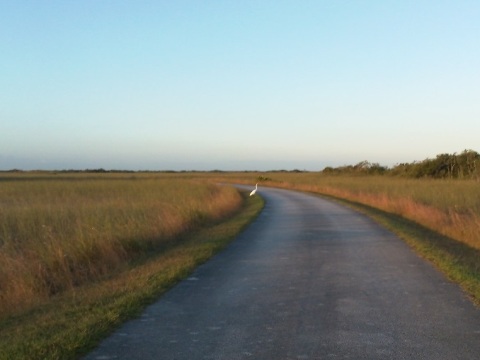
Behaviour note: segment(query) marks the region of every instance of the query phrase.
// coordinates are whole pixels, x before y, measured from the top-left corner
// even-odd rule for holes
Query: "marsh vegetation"
[[[208,223],[225,219],[240,208],[243,199],[234,188],[216,186],[209,183],[149,176],[91,176],[79,175],[60,178],[56,176],[27,176],[19,178],[2,177],[0,191],[0,316],[17,312],[50,297],[86,283],[99,280],[122,268],[127,263],[169,244],[183,234]]]
[[[444,271],[453,280],[458,282],[480,303],[480,184],[476,178],[441,178],[388,175],[365,171],[373,166],[364,166],[362,171],[357,169],[313,172],[291,171],[249,172],[182,172],[144,173],[96,171],[92,172],[33,173],[9,172],[0,175],[0,359],[30,358],[61,359],[75,358],[86,351],[121,322],[131,317],[228,242],[259,212],[262,206],[262,186],[272,186],[311,192],[343,200],[374,217],[401,236],[426,258]],[[219,186],[218,182],[258,184],[258,196],[250,197],[230,186]]]

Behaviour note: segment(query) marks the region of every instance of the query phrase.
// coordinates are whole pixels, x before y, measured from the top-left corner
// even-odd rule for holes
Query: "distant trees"
[[[469,177],[467,178],[473,177],[480,178],[480,154],[472,150],[464,150],[461,154],[457,156],[458,172],[458,177]]]
[[[326,167],[323,171],[323,173],[328,174],[343,174],[374,175],[382,175],[388,171],[388,168],[377,163],[371,163],[367,161],[362,161],[354,165],[350,165],[334,168],[330,167]]]
[[[434,159],[426,159],[422,161],[410,163],[400,163],[391,168],[379,165],[378,163],[371,163],[367,161],[363,161],[355,165],[342,166],[337,168],[327,167],[321,173],[330,174],[371,175],[382,175],[399,176],[417,178],[423,178],[425,177],[443,179],[475,179],[480,180],[480,154],[473,150],[465,150],[459,154],[450,154],[446,153],[437,155]]]

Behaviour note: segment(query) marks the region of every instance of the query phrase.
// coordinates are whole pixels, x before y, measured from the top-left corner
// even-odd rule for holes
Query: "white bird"
[[[255,189],[250,192],[250,196],[254,195],[256,193],[258,186],[258,182],[255,187]]]

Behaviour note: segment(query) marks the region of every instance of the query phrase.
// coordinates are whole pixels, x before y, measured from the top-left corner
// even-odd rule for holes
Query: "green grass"
[[[243,193],[245,203],[241,210],[228,220],[212,225],[189,234],[160,252],[149,253],[136,260],[120,273],[113,275],[104,281],[87,284],[52,298],[47,302],[19,315],[9,317],[0,323],[0,359],[74,359],[92,349],[99,341],[126,320],[139,315],[143,308],[154,301],[174,284],[189,274],[194,268],[220,250],[234,238],[260,211],[264,204],[260,197],[248,197]]]

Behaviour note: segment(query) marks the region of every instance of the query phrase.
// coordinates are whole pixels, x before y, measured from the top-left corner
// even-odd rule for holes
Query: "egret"
[[[258,186],[258,182],[255,187],[255,189],[250,192],[250,196],[254,195],[256,193]]]

